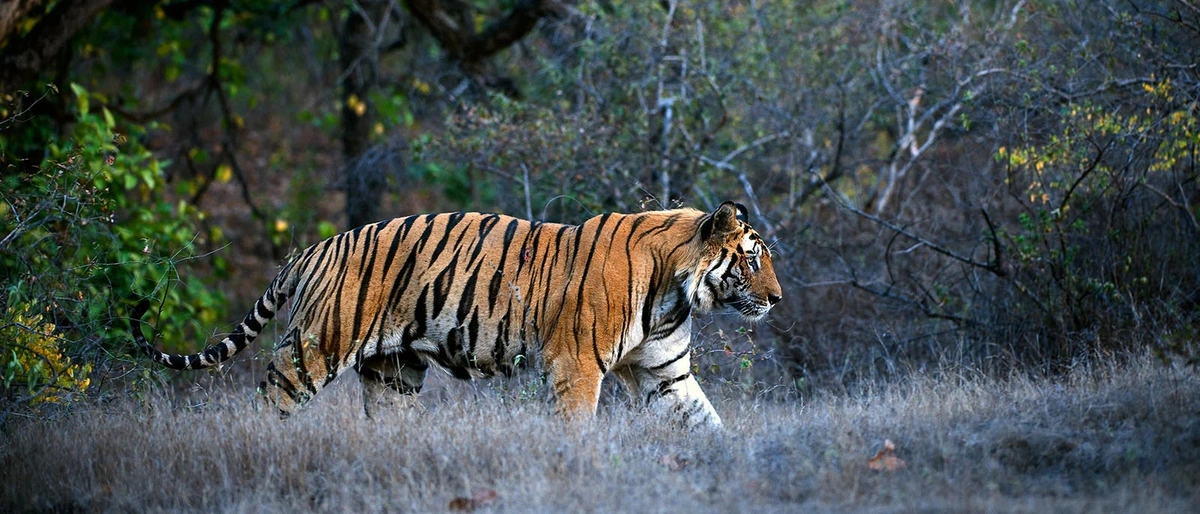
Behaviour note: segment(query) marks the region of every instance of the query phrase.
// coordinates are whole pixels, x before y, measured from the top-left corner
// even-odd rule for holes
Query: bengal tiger
[[[746,207],[727,201],[711,213],[685,209],[596,216],[577,226],[527,221],[499,214],[447,213],[408,216],[359,227],[310,246],[286,263],[243,321],[224,339],[192,355],[169,355],[149,344],[140,325],[149,305],[145,300],[132,313],[134,341],[158,363],[178,371],[214,367],[245,348],[290,297],[292,317],[275,348],[259,391],[286,417],[348,368],[360,375],[366,414],[420,392],[428,367],[435,365],[462,379],[512,373],[532,351],[541,355],[543,370],[552,382],[557,410],[569,418],[596,413],[603,377],[611,371],[637,401],[690,426],[720,426],[721,420],[692,374],[690,361],[691,313],[722,309],[752,320],[761,320],[782,297],[767,244],[745,220]]]

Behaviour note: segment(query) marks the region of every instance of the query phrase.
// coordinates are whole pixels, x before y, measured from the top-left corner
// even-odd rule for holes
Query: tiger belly
[[[539,348],[535,333],[521,328],[529,326],[529,311],[510,294],[496,294],[494,303],[486,296],[481,298],[476,295],[458,297],[452,294],[440,299],[424,294],[418,296],[418,301],[399,315],[390,316],[401,320],[390,335],[376,339],[375,344],[366,343],[358,351],[357,361],[366,362],[377,356],[400,355],[417,355],[424,363],[435,365],[462,379],[491,377],[499,374],[509,376],[528,363],[528,354]]]

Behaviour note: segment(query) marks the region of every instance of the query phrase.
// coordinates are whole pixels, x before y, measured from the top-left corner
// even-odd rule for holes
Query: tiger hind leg
[[[411,407],[417,404],[416,396],[421,389],[429,366],[414,352],[404,352],[397,354],[373,356],[363,361],[357,369],[363,386],[363,396],[364,410],[368,418],[372,418],[384,412]]]
[[[319,345],[315,336],[300,337],[300,329],[293,327],[284,336],[275,349],[271,360],[266,367],[266,378],[259,386],[259,392],[264,396],[268,403],[278,409],[280,416],[285,418],[297,411],[324,387],[335,379],[341,368],[330,364],[337,357],[323,356],[319,350]]]

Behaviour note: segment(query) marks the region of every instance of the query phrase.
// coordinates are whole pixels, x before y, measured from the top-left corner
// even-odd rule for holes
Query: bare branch
[[[1139,182],[1139,186],[1145,188],[1161,198],[1173,207],[1181,210],[1184,217],[1187,218],[1194,230],[1200,234],[1200,222],[1194,214],[1191,207],[1188,203],[1186,194],[1181,194],[1182,202],[1176,200],[1169,195],[1157,188],[1147,182]],[[1179,186],[1182,191],[1182,184]]]
[[[512,8],[508,15],[491,23],[476,35],[470,17],[471,11],[467,5],[457,0],[405,0],[405,4],[416,20],[428,29],[441,46],[455,59],[460,60],[468,72],[479,72],[478,67],[480,62],[519,41],[530,32],[541,18],[555,11],[555,3],[551,0],[519,0]]]
[[[762,137],[750,143],[736,149],[725,156],[721,161],[715,163],[709,162],[717,167],[721,168],[745,152],[781,138],[790,136],[790,132],[785,130],[777,133]],[[707,159],[703,157],[701,159]]]
[[[839,206],[855,215],[873,222],[923,245],[935,252],[968,265],[997,273],[993,263],[979,262],[967,256],[961,255],[941,245],[920,236],[902,227],[874,215],[869,214],[857,208],[846,198],[830,187],[826,186],[826,192]]]

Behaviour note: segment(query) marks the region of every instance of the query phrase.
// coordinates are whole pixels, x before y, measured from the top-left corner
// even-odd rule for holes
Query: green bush
[[[74,121],[67,135],[42,139],[44,120],[37,116],[26,122],[9,124],[0,140],[0,156],[5,164],[0,195],[0,261],[4,271],[2,278],[4,312],[0,325],[0,368],[3,372],[3,396],[10,408],[47,398],[71,399],[91,390],[86,374],[109,370],[132,351],[125,320],[126,306],[144,295],[165,299],[156,327],[165,340],[177,344],[194,340],[191,323],[213,324],[225,309],[225,297],[196,279],[180,280],[175,266],[195,257],[204,235],[198,228],[204,214],[186,202],[170,203],[164,198],[163,164],[139,142],[147,128],[118,122],[108,109],[94,107],[105,100],[73,84],[74,104],[67,107]],[[21,167],[27,155],[45,155],[39,166]]]

